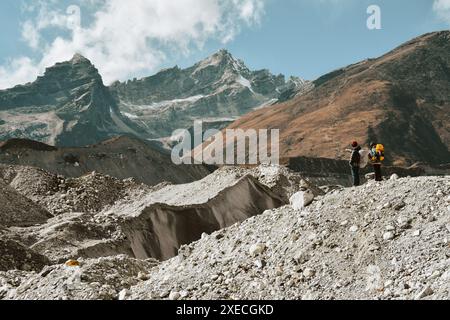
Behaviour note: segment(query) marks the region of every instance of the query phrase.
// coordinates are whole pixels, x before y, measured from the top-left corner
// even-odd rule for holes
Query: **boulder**
[[[312,203],[315,197],[312,191],[310,190],[305,190],[307,191],[302,191],[298,192],[291,197],[290,199],[290,203],[294,210],[301,210],[305,208]]]
[[[383,235],[383,239],[387,241],[393,240],[395,238],[395,234],[392,232],[387,232]]]
[[[399,179],[400,177],[396,174],[392,174],[390,178],[390,180],[394,181]]]

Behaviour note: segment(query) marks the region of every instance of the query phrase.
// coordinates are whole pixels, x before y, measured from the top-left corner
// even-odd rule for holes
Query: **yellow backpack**
[[[376,149],[377,155],[379,156],[379,160],[382,161],[386,160],[385,159],[385,150],[384,145],[380,144],[377,144]]]

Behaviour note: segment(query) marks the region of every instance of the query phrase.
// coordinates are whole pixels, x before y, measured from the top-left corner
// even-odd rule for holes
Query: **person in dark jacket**
[[[381,160],[382,155],[377,150],[377,144],[372,142],[370,145],[370,148],[369,159],[374,169],[375,175],[375,181],[379,181],[377,182],[383,181],[381,166],[382,166],[382,158]]]
[[[358,143],[356,141],[352,143],[352,150],[350,162],[349,162],[351,169],[353,181],[353,185],[355,186],[359,186],[360,184],[360,170],[361,156],[360,151],[362,150]]]

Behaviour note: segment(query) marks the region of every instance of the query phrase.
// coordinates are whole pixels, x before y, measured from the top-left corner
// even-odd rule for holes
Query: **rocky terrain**
[[[65,179],[31,167],[2,166],[0,179],[5,187],[52,216],[48,219],[28,223],[25,216],[18,215],[18,223],[0,226],[0,298],[7,299],[308,299],[448,299],[450,295],[450,181],[448,176],[434,177],[400,178],[396,175],[380,184],[371,181],[359,188],[318,188],[299,175],[283,167],[266,166],[250,169],[229,167],[221,169],[201,180],[185,185],[163,184],[151,187],[128,180],[124,181],[94,173],[77,179]]]
[[[8,166],[2,165],[0,169],[0,179],[3,188],[7,190],[1,200],[8,205],[1,215],[2,235],[21,244],[21,248],[28,248],[46,257],[54,263],[81,257],[90,258],[125,254],[131,257],[143,259],[152,258],[164,260],[175,256],[181,246],[199,239],[204,232],[210,233],[251,217],[271,208],[276,208],[287,203],[289,198],[297,189],[300,177],[287,171],[261,169],[252,171],[223,169],[201,180],[188,184],[174,185],[163,183],[152,187],[137,183],[130,179],[120,180],[94,173],[78,178],[65,178],[31,167]],[[321,194],[322,190],[315,188],[316,194]],[[17,209],[12,208],[15,202]],[[21,264],[16,267],[22,270]]]
[[[203,120],[212,128],[221,129],[239,117],[259,107],[272,104],[279,99],[286,99],[308,89],[311,83],[298,78],[292,78],[287,81],[283,75],[274,76],[268,70],[252,71],[247,68],[242,61],[236,59],[228,52],[223,50],[189,68],[182,70],[177,67],[162,71],[151,77],[119,83],[106,87],[99,72],[89,60],[77,53],[70,61],[59,63],[47,69],[44,75],[39,77],[35,82],[0,91],[0,141],[15,138],[30,139],[61,147],[78,147],[97,143],[119,135],[132,135],[140,138],[167,141],[175,129],[189,129],[196,120]]]
[[[367,145],[370,141],[377,141],[385,144],[388,164],[408,166],[418,162],[434,164],[450,163],[450,90],[450,31],[443,31],[424,35],[410,41],[379,58],[366,60],[335,71],[323,76],[313,82],[314,88],[285,102],[250,113],[231,125],[229,129],[259,129],[280,128],[281,152],[282,157],[290,158],[302,156],[317,158],[344,159],[348,157],[345,150],[351,142],[356,140],[361,144]]]
[[[204,178],[214,169],[202,165],[178,166],[172,163],[170,154],[156,145],[131,137],[123,136],[104,141],[98,144],[79,148],[54,147],[33,141],[15,139],[0,143],[0,163],[5,164],[37,167],[52,173],[66,177],[77,178],[95,171],[101,174],[108,175],[120,179],[134,178],[136,181],[150,185],[155,185],[163,182],[180,183],[190,182]]]
[[[30,226],[36,224],[45,222],[51,215],[42,207],[38,206],[27,198],[16,191],[0,179],[0,226],[4,226],[8,227],[13,226]]]
[[[129,299],[157,299],[161,298],[182,299],[404,299],[450,299],[450,181],[449,177],[433,178],[398,179],[394,178],[380,184],[371,182],[362,187],[337,190],[316,199],[312,205],[303,210],[295,210],[290,206],[272,210],[227,229],[212,234],[193,244],[182,248],[178,257],[161,264],[150,272],[148,280],[132,288],[129,294]]]
[[[55,300],[98,299],[102,300],[293,299],[297,300],[350,299],[415,299],[450,299],[450,122],[448,109],[450,104],[450,31],[428,34],[413,40],[377,59],[370,59],[330,73],[312,82],[272,75],[268,70],[252,71],[224,49],[188,69],[171,68],[147,78],[105,86],[96,68],[84,57],[77,55],[70,61],[57,64],[32,83],[0,91],[0,264],[0,300],[50,299]],[[205,120],[207,129],[224,128],[233,120],[250,112],[229,128],[254,129],[281,128],[282,166],[217,167],[202,165],[174,165],[167,150],[179,137],[171,137],[172,129],[185,128],[191,130],[194,120]],[[377,140],[385,145],[387,159],[382,183],[371,180],[369,167],[362,171],[363,186],[350,188],[347,146],[355,138],[362,144]]]

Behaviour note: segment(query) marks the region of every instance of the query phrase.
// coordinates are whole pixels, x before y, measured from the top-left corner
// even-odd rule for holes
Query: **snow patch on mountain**
[[[157,102],[147,105],[133,105],[128,103],[128,104],[124,102],[121,102],[121,104],[131,109],[132,110],[154,110],[163,109],[171,106],[187,104],[194,103],[205,97],[204,95],[198,95],[194,96],[180,99],[168,100]]]
[[[254,92],[254,90],[253,90],[251,82],[247,79],[245,78],[241,75],[239,75],[237,79],[237,82],[243,86],[248,88],[253,94]]]
[[[139,115],[138,117],[137,115],[125,112],[123,112],[123,116],[124,115],[130,119],[139,119]]]

